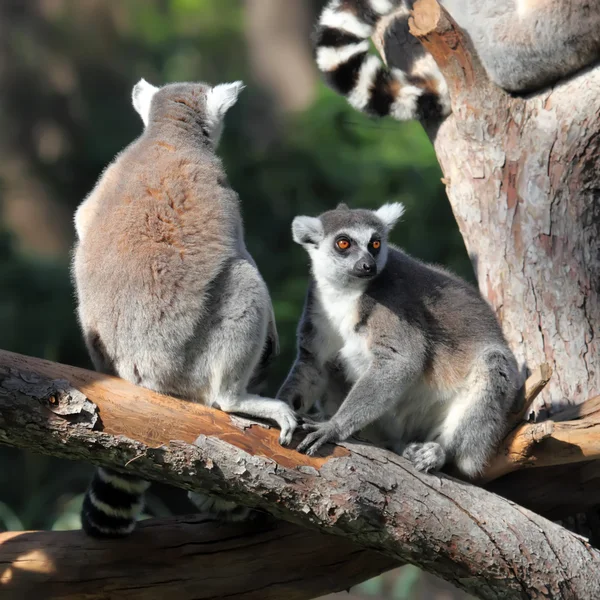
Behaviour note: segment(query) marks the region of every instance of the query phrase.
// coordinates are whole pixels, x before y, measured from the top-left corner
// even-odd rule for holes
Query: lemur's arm
[[[311,321],[310,312],[313,292],[311,283],[308,289],[302,315],[299,324],[297,334],[297,355],[294,363],[287,377],[279,391],[276,397],[287,403],[296,411],[306,415],[325,391],[328,381],[328,375],[326,367],[318,362],[316,351],[317,342],[315,329]]]
[[[358,379],[335,415],[326,423],[305,423],[302,428],[313,431],[298,445],[297,450],[312,455],[325,443],[344,440],[385,415],[401,398],[403,394],[415,381],[424,370],[425,362],[425,345],[421,333],[416,330],[397,338],[403,346],[401,348],[397,342],[378,345],[373,351],[373,360],[366,372]]]

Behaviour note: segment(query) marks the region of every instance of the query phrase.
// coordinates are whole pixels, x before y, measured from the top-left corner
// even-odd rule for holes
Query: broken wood
[[[513,411],[509,417],[509,425],[514,426],[519,425],[524,420],[530,420],[526,418],[533,410],[533,403],[538,396],[543,390],[550,380],[552,375],[552,369],[548,363],[544,363],[535,368],[524,384],[524,393],[522,399],[513,407]]]
[[[114,377],[1,351],[0,356],[0,443],[107,466],[190,490],[210,492],[269,513],[279,519],[341,537],[357,547],[382,553],[381,572],[398,563],[411,562],[482,598],[524,598],[543,594],[553,598],[587,598],[600,596],[600,553],[560,526],[483,489],[448,477],[416,472],[408,462],[393,453],[368,445],[353,443],[327,448],[324,455],[310,458],[277,444],[277,431],[198,405],[157,394]],[[11,570],[21,554],[8,551],[5,543],[0,564]],[[249,598],[241,588],[229,598]],[[157,578],[162,564],[157,560],[151,576]],[[126,589],[120,596],[115,592],[111,598],[131,598]],[[331,591],[339,588],[339,581],[331,580]],[[77,555],[78,543],[70,546]],[[196,445],[190,443],[201,433]]]
[[[532,403],[549,381],[553,371],[546,363],[535,369],[524,385],[524,397],[517,411],[509,417],[509,431],[478,484],[489,482],[517,470],[534,467],[548,467],[583,462],[600,458],[600,416],[597,409],[598,403],[596,398],[556,414],[552,420],[547,420],[536,423],[522,423],[524,416],[531,410]],[[513,425],[518,419],[521,424],[512,429]]]
[[[513,432],[504,440],[498,453],[486,470],[481,482],[488,482],[520,469],[535,467],[544,467],[583,462],[600,458],[600,420],[584,419],[577,421],[556,422],[552,420],[523,425]]]

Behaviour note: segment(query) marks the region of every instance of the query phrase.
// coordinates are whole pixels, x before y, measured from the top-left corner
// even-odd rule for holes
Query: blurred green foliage
[[[249,86],[228,118],[220,151],[232,185],[241,195],[248,245],[271,290],[281,339],[282,353],[272,372],[270,387],[274,392],[293,361],[296,323],[301,311],[309,265],[304,251],[291,242],[290,222],[297,213],[316,215],[344,201],[352,207],[374,208],[388,201],[404,201],[407,211],[392,240],[422,259],[443,264],[472,279],[472,270],[440,181],[441,174],[431,145],[419,124],[371,120],[355,112],[342,99],[320,86],[315,103],[304,112],[278,121],[274,134],[272,98],[254,82],[246,56],[244,4],[234,0],[141,0],[118,3],[79,2],[75,0],[40,2],[9,2],[0,7],[0,17],[7,25],[2,51],[8,68],[0,74],[0,127],[3,133],[1,152],[4,159],[18,157],[28,177],[36,179],[53,205],[70,215],[93,186],[101,172],[114,155],[140,133],[143,125],[130,104],[130,88],[141,76],[156,84],[179,80],[203,80],[215,83],[242,78]],[[89,366],[75,316],[68,255],[55,257],[32,253],[6,227],[0,230],[0,348],[76,365]],[[88,465],[73,464],[10,449],[0,449],[0,529],[77,527],[80,501],[91,471]],[[148,513],[161,515],[189,508],[181,494],[160,488],[149,499]],[[50,158],[39,151],[36,124],[52,124],[61,137],[60,151]],[[408,598],[414,582],[414,569],[395,585],[395,598]],[[365,583],[364,592],[378,591],[381,580]]]

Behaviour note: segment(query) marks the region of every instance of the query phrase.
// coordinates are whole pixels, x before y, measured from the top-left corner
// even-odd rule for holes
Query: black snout
[[[369,277],[375,276],[377,272],[377,267],[376,263],[374,259],[371,255],[365,255],[358,260],[355,264],[352,271],[355,276],[364,278]]]

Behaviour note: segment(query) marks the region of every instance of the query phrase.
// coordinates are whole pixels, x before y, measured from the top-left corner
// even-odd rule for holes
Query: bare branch
[[[278,445],[276,431],[228,416],[224,413],[150,392],[116,378],[0,351],[0,442],[11,445],[124,469],[144,477],[188,489],[212,492],[271,513],[275,517],[339,536],[360,547],[377,551],[387,558],[382,570],[397,562],[412,562],[484,599],[536,597],[543,594],[551,598],[591,598],[600,595],[600,553],[563,528],[478,487],[443,476],[417,473],[403,458],[379,448],[355,443],[327,449],[327,455],[312,459]],[[189,445],[199,431],[203,433],[195,446]],[[158,560],[154,575],[162,568]]]
[[[199,516],[143,521],[133,536],[117,542],[100,542],[87,537],[81,531],[59,532],[20,532],[0,533],[0,594],[6,600],[37,598],[136,600],[161,600],[171,597],[181,600],[219,599],[308,600],[324,594],[340,591],[396,566],[396,562],[372,551],[364,550],[343,539],[285,523],[220,525]]]

